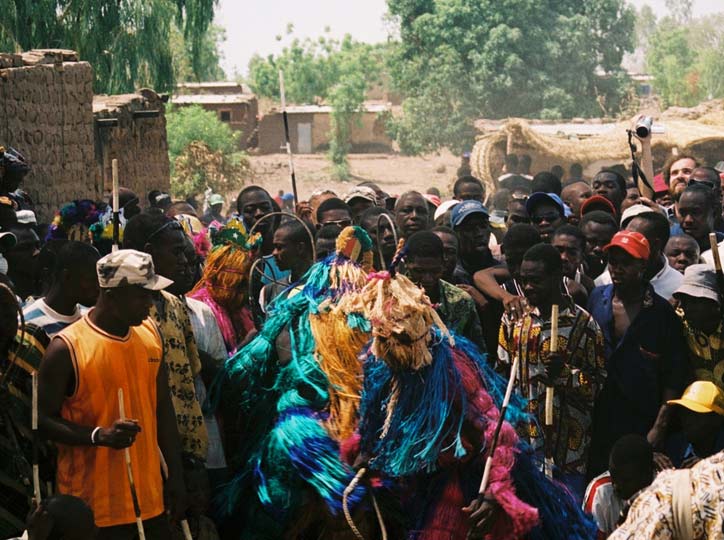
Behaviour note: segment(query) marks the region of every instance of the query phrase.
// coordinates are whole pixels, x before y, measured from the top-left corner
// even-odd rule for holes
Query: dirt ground
[[[330,189],[342,196],[355,185],[363,181],[375,181],[385,191],[391,194],[399,194],[412,189],[423,192],[433,186],[438,188],[443,195],[449,194],[461,159],[448,152],[438,154],[415,157],[402,156],[393,154],[355,154],[349,156],[352,177],[347,181],[343,182],[333,179],[330,164],[325,154],[310,154],[293,156],[300,199],[305,200],[313,192],[321,188]],[[274,195],[281,189],[287,192],[291,191],[291,186],[288,169],[288,159],[285,153],[272,155],[250,156],[254,173],[254,183],[262,186]]]

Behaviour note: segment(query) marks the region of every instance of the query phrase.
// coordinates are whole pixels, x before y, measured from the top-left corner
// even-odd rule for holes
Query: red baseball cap
[[[668,186],[665,181],[664,177],[662,173],[654,176],[654,184],[653,182],[654,192],[657,194],[662,193],[666,193],[668,190]]]
[[[611,214],[615,217],[617,217],[616,209],[609,199],[601,195],[593,195],[585,200],[580,207],[580,213],[581,217],[587,213],[596,210],[601,210]]]
[[[639,259],[648,260],[650,253],[650,247],[646,238],[642,234],[632,231],[624,230],[616,233],[609,244],[604,247],[604,251],[608,251],[611,247],[618,247],[624,250],[633,257]]]

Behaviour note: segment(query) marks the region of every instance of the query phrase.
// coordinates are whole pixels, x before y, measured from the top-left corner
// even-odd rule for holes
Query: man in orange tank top
[[[185,492],[175,415],[170,397],[161,339],[155,325],[148,317],[154,291],[161,290],[171,284],[170,280],[155,274],[151,255],[132,250],[121,250],[99,259],[97,266],[100,294],[96,305],[87,315],[58,334],[49,346],[41,363],[39,378],[40,429],[44,435],[58,445],[57,491],[81,498],[92,508],[101,538],[109,540],[129,540],[137,537],[134,509],[123,449],[129,449],[140,513],[148,540],[170,538],[168,518],[164,510],[164,490],[172,519],[181,517],[185,509]],[[118,389],[123,389],[126,420],[120,420]],[[169,476],[165,486],[162,479],[160,450],[168,466]]]

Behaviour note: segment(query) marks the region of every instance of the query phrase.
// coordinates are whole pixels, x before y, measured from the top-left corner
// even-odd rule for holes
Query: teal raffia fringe
[[[431,349],[433,360],[431,364],[416,372],[409,371],[393,373],[386,363],[370,354],[366,360],[364,386],[360,414],[361,447],[366,454],[376,456],[370,466],[393,477],[399,477],[436,470],[438,459],[443,452],[453,449],[455,458],[463,458],[466,452],[462,444],[461,433],[464,416],[459,412],[466,410],[466,398],[448,341],[437,328],[433,327],[434,340]],[[472,342],[454,333],[455,346],[472,360],[483,374],[487,389],[498,409],[501,405],[507,382],[488,365],[485,355]],[[529,419],[526,400],[518,396],[512,396],[505,419]],[[397,396],[391,417],[387,419],[387,409],[393,399],[395,384],[402,390]],[[389,426],[385,436],[381,437],[385,425]]]
[[[311,267],[304,278],[305,285],[300,293],[275,303],[274,309],[260,332],[249,344],[228,360],[211,388],[211,401],[220,408],[224,419],[252,415],[237,454],[230,461],[238,465],[233,480],[215,500],[220,515],[233,515],[252,493],[268,512],[281,522],[292,517],[302,502],[302,494],[311,489],[321,499],[332,514],[340,511],[343,492],[354,476],[354,471],[340,459],[338,443],[330,437],[323,424],[325,412],[329,403],[328,380],[315,357],[315,343],[308,316],[318,313],[320,303],[328,299],[335,299],[345,291],[331,289],[330,272],[335,272],[335,265],[350,262],[334,255]],[[274,343],[285,327],[290,333],[291,361],[282,367],[277,360]],[[352,506],[363,497],[364,487],[358,486],[348,499]],[[365,328],[366,320],[351,320],[352,324]]]

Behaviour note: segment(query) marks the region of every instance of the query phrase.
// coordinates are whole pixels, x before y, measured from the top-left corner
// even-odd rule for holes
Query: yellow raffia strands
[[[205,267],[201,278],[192,292],[196,292],[200,288],[206,287],[214,301],[225,307],[243,305],[247,300],[248,283],[251,267],[254,261],[254,253],[244,250],[233,244],[226,244],[215,249],[208,255]]]
[[[393,278],[374,277],[360,292],[347,295],[342,299],[338,308],[348,313],[355,312],[362,313],[372,324],[373,341],[371,350],[374,355],[382,359],[394,370],[418,370],[432,362],[432,356],[429,349],[431,338],[430,328],[433,324],[437,325],[453,346],[454,341],[424,292],[403,275],[398,274]]]

